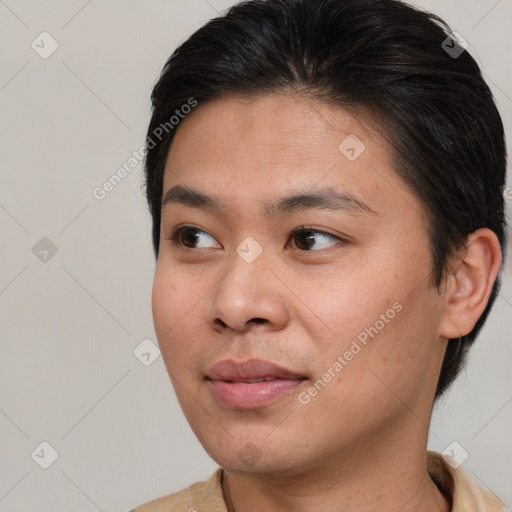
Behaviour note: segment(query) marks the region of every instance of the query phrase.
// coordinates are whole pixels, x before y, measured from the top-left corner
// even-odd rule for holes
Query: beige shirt
[[[439,453],[427,451],[427,465],[430,476],[435,481],[442,493],[452,501],[452,512],[504,512],[505,508],[498,498],[472,481],[460,466],[456,470],[446,463]],[[222,490],[222,468],[218,468],[206,482],[198,482],[181,491],[165,496],[142,505],[129,512],[227,512]]]

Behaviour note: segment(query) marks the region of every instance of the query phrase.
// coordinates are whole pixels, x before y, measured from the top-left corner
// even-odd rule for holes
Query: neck
[[[413,451],[409,448],[391,443],[393,450],[383,450],[380,442],[380,451],[368,445],[364,453],[351,453],[346,451],[318,464],[312,464],[306,469],[300,472],[268,471],[247,474],[227,473],[223,481],[223,490],[228,512],[267,512],[273,510],[281,510],[289,512],[317,511],[328,512],[346,512],[356,510],[387,512],[449,512],[450,506],[428,475],[426,464],[426,447],[422,447],[422,451]]]

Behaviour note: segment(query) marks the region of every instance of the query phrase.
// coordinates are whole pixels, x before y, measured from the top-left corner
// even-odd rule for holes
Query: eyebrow
[[[309,191],[293,193],[282,198],[276,202],[263,204],[261,211],[266,217],[273,217],[285,213],[290,213],[313,209],[318,209],[334,211],[340,211],[350,214],[378,214],[362,201],[349,193],[338,191],[332,187],[325,187],[314,192]],[[173,203],[180,204],[190,207],[205,209],[213,211],[222,211],[227,209],[223,202],[217,197],[209,195],[195,189],[179,185],[171,187],[165,194],[162,203],[162,208]]]

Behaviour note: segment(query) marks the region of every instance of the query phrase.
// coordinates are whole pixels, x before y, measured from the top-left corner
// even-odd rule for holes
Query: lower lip
[[[280,396],[294,392],[305,381],[297,379],[276,379],[271,381],[265,381],[253,383],[238,383],[223,381],[208,381],[210,385],[215,398],[223,404],[232,408],[251,409],[265,406],[275,400]]]

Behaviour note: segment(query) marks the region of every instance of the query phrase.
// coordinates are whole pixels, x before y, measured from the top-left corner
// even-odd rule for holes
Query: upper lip
[[[269,361],[254,359],[243,361],[236,361],[232,359],[226,359],[213,365],[206,374],[206,377],[211,380],[234,381],[241,381],[249,379],[270,378],[279,379],[305,379],[305,376],[276,364]]]

